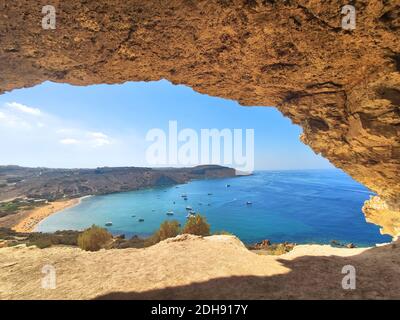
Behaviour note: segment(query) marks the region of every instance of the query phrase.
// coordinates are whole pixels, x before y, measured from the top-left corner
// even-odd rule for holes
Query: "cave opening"
[[[222,185],[214,182],[195,182],[181,186],[179,190],[169,186],[162,194],[158,191],[129,194],[132,189],[143,189],[126,185],[118,186],[120,192],[127,192],[138,204],[110,195],[101,206],[95,201],[67,210],[65,214],[52,216],[40,223],[37,230],[53,232],[62,229],[83,229],[95,223],[102,225],[113,219],[112,233],[116,234],[149,236],[165,218],[165,212],[177,212],[172,218],[185,222],[184,209],[177,193],[191,194],[193,198],[183,204],[205,214],[214,232],[225,230],[234,234],[248,244],[267,239],[280,242],[289,241],[299,243],[353,243],[362,246],[388,241],[388,237],[380,235],[376,226],[366,223],[360,209],[364,203],[373,193],[353,180],[299,140],[302,130],[274,108],[243,106],[234,101],[200,94],[185,86],[173,84],[165,80],[155,82],[131,82],[114,85],[95,85],[83,87],[47,82],[32,88],[15,90],[0,96],[0,128],[3,138],[0,147],[9,151],[3,155],[1,165],[18,165],[24,167],[38,167],[78,169],[125,167],[187,167],[212,164],[233,167],[241,174],[252,172],[252,176],[244,176],[234,180],[221,180]],[[74,186],[62,186],[63,195],[86,196],[92,193],[106,194],[115,192],[112,183],[100,192],[78,174],[75,181],[65,177]],[[246,156],[248,143],[254,143],[254,163],[250,170],[243,170],[227,152],[235,153],[235,130],[242,130],[240,153]],[[195,148],[187,147],[181,155],[182,147],[189,144],[191,136],[202,137],[202,130],[217,130],[217,148],[211,135],[207,151],[212,156],[204,158],[200,156],[205,149],[195,140]],[[165,152],[165,157],[157,158],[154,163],[146,156],[154,141],[148,138],[153,131],[164,132],[165,148],[158,148],[157,152]],[[126,212],[140,212],[143,206],[142,215],[150,216],[148,223],[132,223],[132,216]],[[157,180],[159,184],[177,184],[171,177],[162,176]],[[219,198],[211,201],[205,197],[213,189]],[[253,129],[254,141],[249,141],[243,133]],[[110,204],[117,208],[117,217],[110,217]],[[311,118],[309,126],[321,128]],[[3,199],[13,191],[3,189]],[[100,206],[99,212],[94,212],[92,206]],[[184,156],[195,152],[199,157]],[[226,148],[230,140],[231,148]],[[225,192],[234,190],[233,194]]]

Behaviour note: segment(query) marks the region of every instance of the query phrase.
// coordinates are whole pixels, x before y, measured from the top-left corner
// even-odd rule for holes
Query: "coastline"
[[[12,227],[11,229],[17,232],[25,233],[29,233],[33,232],[35,228],[41,221],[50,216],[56,213],[65,209],[70,208],[77,205],[81,203],[82,199],[86,198],[91,196],[84,196],[86,197],[77,198],[62,200],[51,202],[43,206],[30,210],[28,214]]]

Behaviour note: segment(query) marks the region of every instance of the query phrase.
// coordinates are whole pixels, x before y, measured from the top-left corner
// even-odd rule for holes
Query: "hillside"
[[[37,199],[55,200],[65,198],[72,198],[93,195],[135,190],[148,187],[178,184],[187,182],[193,179],[200,179],[230,177],[235,176],[235,170],[230,168],[214,165],[206,165],[190,168],[151,168],[129,167],[118,167],[114,168],[108,167],[93,169],[61,169],[39,168],[30,168],[15,166],[0,166],[0,201],[11,199],[18,197],[25,197]]]

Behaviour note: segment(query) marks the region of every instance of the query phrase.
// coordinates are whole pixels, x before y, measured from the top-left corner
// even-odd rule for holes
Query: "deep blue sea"
[[[276,242],[289,241],[299,243],[329,243],[332,239],[345,243],[353,242],[359,246],[367,246],[390,241],[390,237],[380,235],[378,226],[367,223],[361,210],[363,203],[373,193],[339,170],[299,170],[297,171],[257,171],[254,175],[231,178],[193,181],[182,185],[150,189],[85,198],[78,206],[64,210],[45,219],[37,226],[36,231],[51,232],[70,229],[80,230],[95,224],[103,226],[110,221],[114,224],[106,228],[114,234],[118,234],[146,236],[152,234],[165,219],[175,219],[184,224],[187,213],[185,208],[189,206],[206,217],[213,231],[225,230],[234,234],[247,244],[266,239]],[[165,215],[170,209],[174,212],[173,216]],[[181,197],[182,193],[187,195],[186,201]],[[145,222],[138,222],[141,217]]]

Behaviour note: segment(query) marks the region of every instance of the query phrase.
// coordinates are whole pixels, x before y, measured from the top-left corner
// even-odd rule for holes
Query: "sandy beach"
[[[74,198],[76,199],[59,200],[61,201],[52,202],[40,207],[34,209],[29,211],[21,220],[12,227],[12,229],[18,232],[32,232],[37,224],[44,219],[55,213],[65,209],[76,205],[80,203],[81,198]]]

